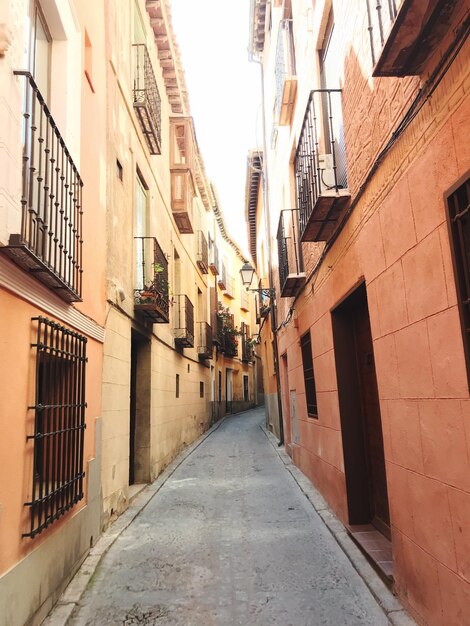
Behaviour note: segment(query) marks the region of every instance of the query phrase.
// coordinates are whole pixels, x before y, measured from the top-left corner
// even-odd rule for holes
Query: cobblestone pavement
[[[176,470],[140,514],[118,538],[103,559],[69,621],[72,626],[106,625],[197,626],[267,625],[298,626],[384,626],[390,623],[365,584],[279,458],[260,426],[264,418],[264,410],[256,409],[229,418],[194,450]]]

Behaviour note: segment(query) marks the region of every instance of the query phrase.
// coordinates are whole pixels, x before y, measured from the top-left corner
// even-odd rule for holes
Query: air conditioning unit
[[[336,187],[335,174],[333,156],[332,154],[320,154],[318,157],[318,165],[320,181],[320,189],[324,190],[335,189]]]

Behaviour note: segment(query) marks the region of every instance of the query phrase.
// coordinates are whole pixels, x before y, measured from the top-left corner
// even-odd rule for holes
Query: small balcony
[[[197,233],[197,251],[196,262],[202,274],[208,274],[209,269],[208,250],[207,240],[206,239],[203,232],[199,230]]]
[[[368,28],[374,67],[373,76],[397,76],[418,75],[422,73],[427,62],[440,44],[448,34],[455,30],[455,23],[461,14],[462,21],[465,15],[465,3],[460,0],[391,0],[374,2],[367,0],[368,18]]]
[[[296,295],[298,291],[306,282],[306,275],[303,269],[303,263],[301,249],[298,238],[296,212],[291,210],[281,211],[277,234],[279,269],[279,280],[281,293],[281,297],[292,297]]]
[[[133,44],[134,61],[133,104],[144,136],[151,155],[156,155],[161,154],[161,99],[156,80],[155,75],[147,48],[145,44]]]
[[[253,349],[251,339],[249,335],[249,327],[244,323],[242,323],[241,328],[241,334],[242,356],[241,360],[245,363],[253,362]]]
[[[21,231],[11,235],[7,246],[0,247],[0,251],[27,272],[45,285],[66,302],[81,301],[82,281],[82,222],[83,218],[82,197],[82,181],[65,143],[34,80],[29,72],[17,71],[16,74],[25,80],[25,109],[23,115],[24,128],[23,133],[24,146],[22,172],[21,211]]]
[[[235,278],[227,274],[226,278],[225,291],[225,295],[231,299],[235,299]]]
[[[219,275],[219,255],[218,248],[212,240],[210,245],[209,256],[209,269],[213,275]]]
[[[174,218],[180,233],[185,234],[193,233],[193,200],[196,194],[194,179],[194,156],[195,148],[191,122],[189,118],[170,118],[170,160],[171,182],[171,205]]]
[[[197,347],[198,355],[200,359],[212,359],[213,345],[213,338],[212,327],[206,322],[198,322],[198,338]]]
[[[176,347],[185,348],[194,347],[194,307],[187,295],[183,294],[175,296],[174,315],[174,334]]]
[[[169,296],[168,273],[168,261],[156,238],[152,237],[135,237],[136,247],[136,286],[134,290],[134,309],[155,323],[169,323]]]
[[[241,309],[247,312],[250,310],[250,298],[249,293],[246,289],[242,287],[241,289],[240,306]]]
[[[347,208],[350,198],[350,194],[347,188],[346,159],[341,103],[341,89],[319,89],[310,93],[294,161],[297,207],[299,211],[300,238],[302,242],[328,241],[338,226]]]
[[[275,116],[278,124],[282,126],[291,124],[295,105],[297,90],[297,81],[295,63],[295,56],[293,34],[293,24],[292,19],[282,19],[279,26],[276,52],[275,67],[275,81],[276,85],[275,106]]]
[[[219,347],[219,351],[223,353],[226,357],[233,358],[237,356],[238,352],[238,333],[235,328],[234,317],[227,309],[222,309],[217,315],[217,332],[215,340]]]
[[[222,263],[221,270],[218,279],[218,285],[220,289],[225,290],[227,287],[227,277],[228,279],[226,267],[224,263]]]

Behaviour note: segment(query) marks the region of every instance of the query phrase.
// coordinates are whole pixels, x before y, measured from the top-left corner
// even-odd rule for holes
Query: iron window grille
[[[145,44],[133,44],[134,62],[133,104],[140,122],[141,128],[146,140],[151,155],[156,155],[161,154],[161,99],[155,75],[148,51]]]
[[[341,104],[341,89],[319,89],[311,91],[307,105],[294,161],[297,207],[299,211],[299,226],[302,241],[316,241],[328,239],[336,225],[338,217],[338,209],[342,209],[350,194],[343,191],[347,189],[346,156]]]
[[[470,383],[470,177],[454,191],[448,198],[448,221],[453,254],[454,267],[462,331],[468,378]]]
[[[21,232],[10,236],[9,244],[0,249],[22,268],[33,275],[67,302],[80,301],[82,288],[82,191],[83,183],[66,145],[31,74],[24,71],[14,71],[16,75],[25,77],[25,100],[23,138],[24,143],[23,158],[21,204]]]
[[[86,407],[85,396],[86,350],[87,338],[44,317],[37,317],[32,320],[38,323],[36,343],[31,346],[36,349],[36,370],[35,403],[30,408],[34,410],[34,433],[26,438],[34,442],[33,463],[32,497],[25,505],[30,507],[30,529],[22,536],[33,538],[77,504],[84,497],[83,486],[85,412]]]
[[[301,349],[303,369],[307,408],[307,413],[309,417],[318,418],[318,413],[316,393],[316,388],[314,374],[310,330],[306,334],[301,337]]]

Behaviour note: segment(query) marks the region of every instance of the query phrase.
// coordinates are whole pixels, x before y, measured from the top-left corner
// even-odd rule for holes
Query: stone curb
[[[107,529],[89,552],[75,575],[58,600],[46,619],[42,622],[42,626],[66,626],[72,613],[85,591],[99,564],[109,549],[120,535],[134,520],[149,503],[181,464],[213,433],[219,428],[226,419],[239,413],[224,416],[217,422],[198,439],[186,448],[171,462],[155,480],[136,495],[129,506]]]
[[[309,480],[292,461],[283,447],[279,447],[278,442],[273,433],[262,423],[261,428],[282,462],[322,520],[355,569],[364,581],[366,585],[393,626],[417,626],[415,621],[411,618],[397,599],[375,571],[364,555],[350,537],[344,526],[329,507],[325,500]]]

